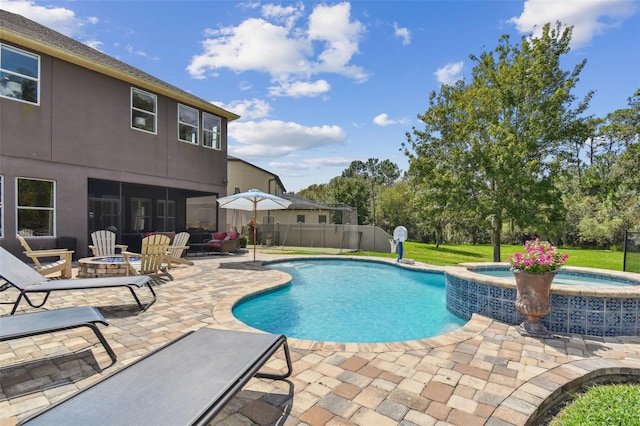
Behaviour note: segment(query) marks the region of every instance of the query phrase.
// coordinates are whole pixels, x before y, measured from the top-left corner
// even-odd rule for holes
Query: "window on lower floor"
[[[176,204],[174,200],[157,200],[157,213],[159,229],[166,231],[176,231]]]
[[[199,110],[180,104],[178,106],[178,140],[198,145],[199,121]]]
[[[203,146],[214,149],[219,150],[221,149],[221,138],[220,131],[221,121],[220,117],[215,116],[204,112],[203,115]]]
[[[319,215],[318,219],[318,223],[327,223],[327,215]]]
[[[296,222],[299,223],[305,223],[305,215],[297,215],[297,217]]]
[[[18,178],[16,182],[17,188],[17,226],[18,232],[22,235],[37,236],[55,236],[55,182],[48,180],[22,178]]]
[[[157,96],[153,94],[135,88],[131,88],[131,127],[135,129],[156,134],[157,106]]]
[[[12,99],[35,104],[39,104],[40,68],[40,56],[4,44],[0,44],[0,96]]]
[[[141,232],[144,230],[152,230],[153,228],[151,217],[151,211],[152,203],[151,199],[145,198],[135,198],[131,197],[131,228],[137,232]]]

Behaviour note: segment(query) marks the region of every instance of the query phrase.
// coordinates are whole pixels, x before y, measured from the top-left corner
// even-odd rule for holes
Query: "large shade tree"
[[[455,214],[474,219],[480,225],[491,229],[494,261],[500,261],[500,248],[503,225],[507,220],[525,229],[548,227],[561,216],[561,199],[554,182],[558,167],[555,160],[564,143],[569,140],[575,128],[573,124],[586,109],[592,94],[588,93],[581,101],[571,93],[587,60],[578,63],[571,72],[561,68],[561,58],[570,51],[572,28],[564,28],[558,23],[554,28],[547,23],[539,37],[523,36],[519,44],[513,44],[508,35],[503,35],[494,51],[470,56],[474,65],[470,82],[459,81],[454,85],[445,85],[430,94],[429,107],[419,118],[424,124],[424,130],[414,129],[406,134],[405,153],[409,158],[409,173],[420,185],[420,194],[428,205],[437,205],[435,212],[444,216]]]

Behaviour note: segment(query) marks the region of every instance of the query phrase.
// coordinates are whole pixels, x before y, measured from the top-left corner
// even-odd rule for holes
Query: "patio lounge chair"
[[[169,254],[167,258],[168,267],[171,268],[172,263],[176,263],[189,265],[193,265],[194,263],[184,258],[183,255],[185,251],[189,249],[188,242],[190,234],[186,232],[181,232],[176,234],[171,244],[168,248]]]
[[[206,425],[253,376],[275,379],[286,379],[291,374],[292,368],[286,337],[281,335],[204,328],[182,337],[108,377],[31,417],[24,420],[21,424],[38,425],[70,424],[113,425]],[[282,374],[270,374],[257,372],[279,348],[283,349],[288,370]]]
[[[170,242],[170,238],[164,235],[158,234],[153,234],[142,239],[141,253],[122,252],[130,274],[135,275],[146,275],[155,279],[163,277],[173,280],[173,276],[168,272],[168,268],[164,264],[169,253],[168,249]]]
[[[72,256],[74,252],[66,249],[33,250],[31,248],[21,234],[15,235],[25,250],[24,253],[29,256],[34,263],[35,270],[45,276],[56,272],[60,272],[60,278],[72,278]],[[59,260],[49,263],[44,263],[39,260],[43,258],[59,257]]]
[[[92,251],[94,256],[112,256],[116,254],[118,248],[121,252],[126,250],[128,246],[126,245],[116,244],[116,234],[108,230],[98,230],[91,234],[92,243],[94,244],[88,246]]]
[[[100,289],[118,287],[127,287],[130,291],[141,310],[145,312],[156,300],[156,295],[152,287],[150,277],[121,277],[66,279],[49,280],[0,246],[0,275],[6,282],[19,291],[19,295],[14,303],[10,315],[14,314],[23,298],[34,308],[42,307],[46,302],[51,292],[56,291]],[[143,306],[133,288],[148,287],[153,297],[152,301]],[[39,303],[34,303],[29,297],[35,293],[44,293],[44,299]]]
[[[118,358],[98,328],[96,324],[100,323],[106,326],[109,325],[102,314],[95,307],[70,307],[45,311],[29,313],[11,316],[4,316],[0,317],[0,341],[5,341],[61,331],[81,327],[89,327],[95,334],[107,352],[113,362]]]

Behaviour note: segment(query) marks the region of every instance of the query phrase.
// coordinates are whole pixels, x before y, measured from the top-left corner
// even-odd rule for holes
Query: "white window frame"
[[[40,105],[40,94],[41,58],[40,56],[0,42],[0,97],[34,105]],[[2,62],[2,51],[6,49],[11,51],[16,54],[32,58],[37,60],[37,76],[31,76],[21,73],[16,70],[8,70]],[[36,88],[36,101],[26,100],[15,95],[19,89],[21,95],[23,92],[25,79],[26,80],[35,82]]]
[[[56,237],[57,233],[56,219],[57,215],[56,203],[57,197],[57,188],[56,181],[48,179],[44,179],[24,177],[17,177],[15,184],[16,228],[20,234],[22,230],[20,228],[19,219],[21,210],[27,210],[50,211],[52,212],[51,219],[51,234],[43,235],[38,235],[37,229],[28,228],[34,233],[28,237],[43,237],[45,238]],[[20,196],[19,189],[19,185],[22,180],[52,182],[52,206],[45,207],[43,206],[27,206],[29,205],[21,206],[19,203]]]
[[[182,104],[178,104],[177,116],[178,136],[178,140],[195,145],[199,145],[199,132],[200,122],[199,111],[196,109]],[[191,134],[192,139],[191,140],[181,137],[181,126],[185,126],[192,129],[193,131]],[[196,121],[196,123],[190,122],[186,120],[189,117],[183,116],[183,113],[189,113],[193,114]]]
[[[203,127],[203,135],[202,146],[208,148],[218,150],[222,150],[221,135],[221,126],[222,122],[221,118],[215,115],[203,112],[202,129]],[[217,125],[213,126],[210,129],[206,127],[207,119],[210,118],[217,121]],[[207,136],[210,136],[213,143],[207,142]]]
[[[131,119],[130,124],[132,129],[152,134],[157,134],[157,119],[158,105],[157,96],[154,94],[131,86],[130,104],[131,112]],[[134,106],[134,95],[137,94],[142,97],[151,97],[153,105],[153,110],[149,110],[142,108],[139,106]],[[149,126],[149,119],[153,123]]]

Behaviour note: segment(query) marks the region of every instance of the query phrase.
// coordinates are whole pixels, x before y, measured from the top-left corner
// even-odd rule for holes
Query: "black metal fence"
[[[624,271],[640,273],[640,232],[636,232],[626,231],[625,234],[624,255],[623,268]]]

